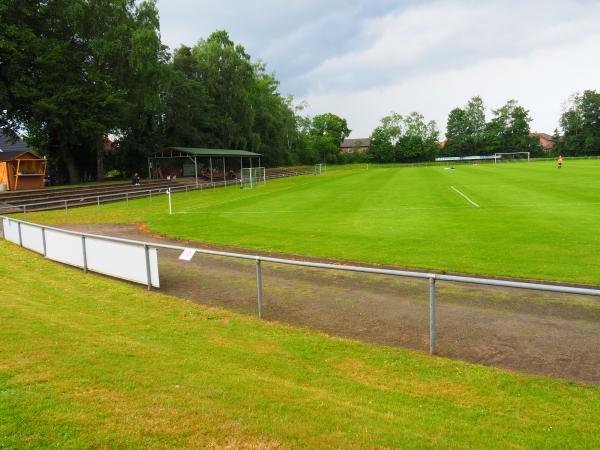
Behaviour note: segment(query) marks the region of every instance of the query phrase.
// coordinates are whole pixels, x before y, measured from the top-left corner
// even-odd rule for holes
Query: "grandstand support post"
[[[97,207],[101,206],[100,205],[100,197],[98,194],[97,199]]]
[[[64,201],[65,209],[65,214],[69,213],[68,212],[68,206],[66,198]]]
[[[430,345],[430,354],[434,354],[436,345],[436,286],[435,288],[436,282],[435,276],[432,276],[429,280],[429,319]]]
[[[23,205],[23,210],[24,220],[27,220],[27,205],[25,205],[27,204]]]
[[[144,244],[145,260],[146,265],[147,285],[147,290],[150,291],[151,289],[151,274],[150,263],[149,248],[147,244]]]
[[[197,156],[194,156],[195,174],[195,182],[197,188],[198,186],[198,178],[197,161]]]
[[[82,247],[83,265],[83,269],[84,273],[87,273],[88,271],[87,260],[86,243],[85,239],[85,235],[82,235],[81,237]]]
[[[259,318],[263,319],[262,318],[263,294],[263,288],[262,273],[261,262],[260,258],[256,258],[256,267],[257,289],[258,313]]]
[[[213,187],[214,189],[213,174],[213,170],[212,157],[209,157],[210,167],[210,178],[211,184]]]
[[[126,206],[128,206],[128,200],[129,200],[128,196],[128,192],[126,192],[125,196],[126,194]]]

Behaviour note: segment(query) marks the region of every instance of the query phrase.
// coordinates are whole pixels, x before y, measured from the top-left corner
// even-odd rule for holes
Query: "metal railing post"
[[[101,206],[100,205],[100,197],[98,194],[97,199],[97,207]]]
[[[24,220],[27,220],[27,205],[25,204],[24,206],[23,204],[23,208]]]
[[[263,298],[263,288],[262,273],[261,262],[260,258],[256,258],[256,270],[257,292],[258,311],[258,315],[262,320]]]
[[[43,252],[43,256],[46,257],[47,253],[46,239],[45,228],[43,227],[41,227],[42,236]]]
[[[434,276],[429,279],[429,340],[430,354],[434,354],[436,346],[436,286],[436,280]]]
[[[147,290],[151,291],[151,284],[152,286],[151,279],[150,258],[149,253],[149,246],[146,244],[144,244],[145,259],[146,263],[147,284]]]
[[[128,194],[126,191],[126,206],[128,206]]]
[[[82,245],[83,265],[84,274],[85,272],[86,274],[88,270],[87,261],[87,257],[86,246],[85,235],[82,235],[81,237]]]
[[[22,240],[21,223],[17,221],[18,229],[19,244],[22,248],[23,247]]]
[[[65,214],[69,213],[68,212],[68,206],[66,198],[64,201],[65,207]]]
[[[172,215],[172,208],[171,195],[171,191],[170,187],[167,191],[168,199],[169,215]]]

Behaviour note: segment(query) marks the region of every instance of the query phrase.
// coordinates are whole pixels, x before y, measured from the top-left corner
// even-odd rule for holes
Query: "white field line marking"
[[[459,190],[457,189],[453,186],[451,186],[451,190],[452,189],[464,198],[470,203],[474,206],[478,208],[481,206],[472,200],[466,195]]]
[[[174,214],[195,214],[218,215],[258,214],[301,214],[314,213],[314,210],[276,210],[254,211],[199,211],[195,210],[186,210],[178,212],[174,212]],[[413,207],[391,208],[375,208],[363,209],[363,211],[374,212],[391,212],[413,210],[428,210],[451,209],[459,209],[472,208],[469,206],[436,206],[432,207]],[[353,213],[358,211],[355,210],[330,210],[337,213],[344,212]]]

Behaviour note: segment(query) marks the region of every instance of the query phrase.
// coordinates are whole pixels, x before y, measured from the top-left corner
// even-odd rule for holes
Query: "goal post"
[[[500,159],[500,162],[509,162],[530,161],[530,152],[506,152],[502,153],[494,153],[494,162],[497,163]]]
[[[319,164],[315,164],[315,168],[314,171],[315,175],[321,175],[326,172],[326,164],[324,163],[317,163]]]
[[[266,185],[266,171],[264,167],[252,167],[248,168],[242,168],[241,171],[240,188],[245,189],[253,189],[253,188]]]

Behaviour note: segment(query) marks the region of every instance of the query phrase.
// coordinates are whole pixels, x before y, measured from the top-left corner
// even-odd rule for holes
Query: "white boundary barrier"
[[[91,271],[137,283],[144,284],[150,287],[160,288],[157,249],[149,244],[133,242],[117,241],[91,235],[34,224],[2,216],[2,226],[5,239],[42,255],[49,259]]]
[[[600,297],[600,289],[584,288],[555,284],[546,284],[433,273],[322,263],[219,251],[148,242],[76,232],[0,216],[2,220],[5,239],[38,252],[51,259],[98,272],[104,274],[144,284],[148,286],[160,287],[159,281],[157,249],[175,250],[218,256],[256,261],[257,301],[258,316],[262,319],[263,303],[263,291],[262,262],[314,268],[405,277],[429,280],[429,353],[435,353],[436,341],[436,282],[443,281],[561,293],[594,296]],[[68,248],[51,250],[56,254],[49,254],[48,237],[61,235],[53,244],[59,243]],[[40,234],[42,251],[40,252]]]

